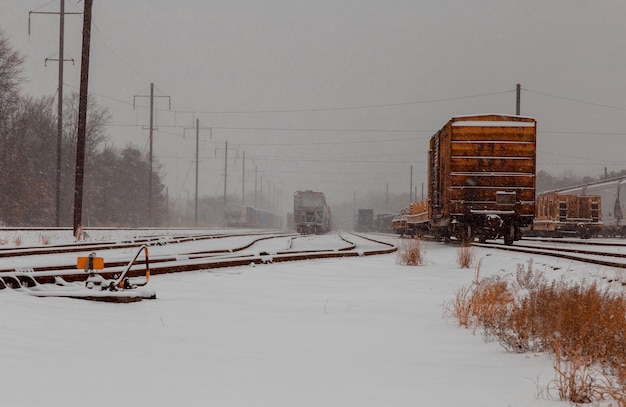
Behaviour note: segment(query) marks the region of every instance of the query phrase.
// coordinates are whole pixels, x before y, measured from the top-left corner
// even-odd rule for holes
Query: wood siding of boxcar
[[[429,161],[429,196],[433,202],[431,206],[431,219],[447,222],[451,215],[467,214],[471,210],[503,210],[502,206],[496,204],[496,191],[515,192],[518,204],[510,208],[517,211],[519,215],[532,219],[535,211],[535,186],[536,124],[534,119],[508,116],[489,115],[459,118],[453,119],[431,138]]]
[[[601,195],[586,195],[582,196],[570,194],[546,193],[537,196],[537,210],[536,221],[572,222],[585,221],[595,223],[601,222]]]

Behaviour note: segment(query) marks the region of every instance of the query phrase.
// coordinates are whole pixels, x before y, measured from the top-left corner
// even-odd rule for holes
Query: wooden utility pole
[[[518,83],[516,86],[516,115],[518,115],[518,117],[521,113],[521,84]]]
[[[385,210],[388,214],[389,210],[389,184],[387,181],[386,186],[386,195],[385,206]]]
[[[410,169],[410,202],[408,203],[413,203],[413,167],[411,164]]]
[[[245,150],[243,151],[242,168],[242,205],[246,206],[245,205]]]
[[[194,208],[195,206],[194,215],[194,225],[197,226],[198,224],[198,204],[199,194],[198,190],[199,186],[199,129],[209,129],[211,139],[212,137],[211,127],[207,127],[199,128],[199,119],[196,118],[195,127],[187,127],[183,128],[183,138],[186,130],[195,130],[195,139],[196,143],[195,148],[195,185]]]
[[[198,224],[198,187],[199,165],[199,119],[196,119],[196,142],[195,165],[195,212],[194,223],[196,227]]]
[[[59,55],[58,93],[58,107],[57,130],[57,157],[56,180],[56,212],[55,223],[58,228],[60,225],[60,207],[61,185],[61,167],[62,161],[61,157],[63,124],[63,78],[64,74],[63,70],[64,60],[64,24],[65,4],[65,0],[60,0],[60,4]]]
[[[152,207],[152,186],[153,164],[153,143],[154,121],[154,98],[159,97],[168,98],[169,104],[169,109],[171,109],[171,98],[168,96],[154,96],[154,83],[150,83],[150,95],[134,95],[133,108],[135,108],[135,99],[139,97],[149,97],[150,102],[149,127],[149,160],[148,191],[148,222],[149,226],[153,226]]]
[[[259,202],[260,208],[262,208],[264,207],[263,200],[263,174],[262,172],[260,176],[259,189]]]
[[[224,212],[226,208],[227,194],[227,170],[228,150],[228,143],[229,142],[225,141],[225,151],[224,172],[224,203],[223,201],[224,210]]]
[[[85,155],[86,136],[87,114],[88,88],[90,45],[92,6],[93,0],[85,0],[83,18],[83,35],[82,42],[79,102],[78,129],[77,139],[76,162],[75,190],[74,205],[74,215],[73,230],[74,234],[78,239],[82,223],[82,207]]]
[[[148,222],[149,226],[153,226],[152,209],[152,187],[153,153],[153,132],[154,96],[154,85],[152,82],[150,85],[150,103],[149,126],[149,167],[148,190]]]
[[[55,226],[60,227],[60,212],[61,190],[61,185],[62,145],[63,119],[63,92],[64,62],[70,61],[74,64],[74,59],[64,59],[64,23],[66,14],[83,14],[80,12],[65,12],[65,0],[60,0],[60,8],[59,12],[31,11],[29,13],[28,32],[30,36],[30,18],[32,14],[59,14],[60,19],[59,30],[59,54],[58,58],[46,58],[43,64],[47,65],[47,61],[54,60],[58,61],[59,65],[58,70],[58,106],[57,129],[56,180],[56,185],[55,190],[56,194],[55,209]]]
[[[226,215],[227,193],[227,177],[228,173],[227,170],[228,154],[229,146],[228,148],[228,143],[229,142],[225,141],[224,154],[224,185],[223,200],[223,204],[224,216]],[[217,147],[215,150],[216,158],[218,149]]]

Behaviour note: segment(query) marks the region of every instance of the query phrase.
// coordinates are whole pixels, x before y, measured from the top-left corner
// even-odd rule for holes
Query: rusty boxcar
[[[538,194],[536,201],[536,215],[530,232],[534,235],[554,237],[575,236],[586,238],[602,233],[603,227],[601,212],[601,195],[595,195],[561,194],[554,192]]]
[[[453,237],[468,243],[476,238],[482,241],[489,239],[503,238],[507,245],[521,238],[521,228],[531,225],[535,214],[536,160],[536,119],[528,117],[488,114],[454,117],[430,139],[428,199],[430,229],[436,236],[446,239]]]

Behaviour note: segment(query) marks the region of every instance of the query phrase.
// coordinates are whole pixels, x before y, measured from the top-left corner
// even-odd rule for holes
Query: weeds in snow
[[[626,407],[626,296],[597,288],[595,283],[573,283],[562,280],[548,282],[541,273],[535,272],[530,261],[528,266],[518,265],[515,275],[484,278],[480,278],[478,266],[475,278],[469,287],[460,288],[447,306],[448,313],[456,318],[460,326],[473,326],[482,330],[485,340],[495,340],[508,350],[516,352],[546,352],[554,358],[555,379],[549,383],[546,393],[576,404],[593,402],[610,398],[616,401],[618,406]]]
[[[397,263],[399,264],[413,266],[419,266],[424,264],[424,254],[423,249],[421,245],[421,240],[417,239],[407,239],[405,240],[401,240],[397,253]]]
[[[457,249],[457,262],[461,268],[469,268],[473,265],[475,257],[475,249],[471,246],[462,246]]]
[[[42,245],[46,245],[50,244],[50,237],[47,235],[43,234],[39,234],[39,238],[40,242]]]

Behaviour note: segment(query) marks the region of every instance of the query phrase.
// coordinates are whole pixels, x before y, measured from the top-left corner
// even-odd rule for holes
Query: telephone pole
[[[518,83],[516,86],[516,115],[518,115],[519,116],[521,112],[521,84]]]
[[[210,127],[199,127],[199,119],[196,118],[195,127],[192,128],[186,127],[183,130],[183,137],[185,130],[195,129],[195,136],[196,140],[195,147],[195,199],[195,206],[194,225],[197,226],[198,224],[198,196],[199,174],[199,129],[208,129],[210,132],[210,138],[212,138],[212,133]]]
[[[242,205],[246,206],[245,205],[245,150],[243,151],[242,168]]]
[[[152,191],[153,187],[152,183],[153,167],[153,142],[154,120],[153,121],[154,113],[154,97],[163,98],[168,98],[169,104],[168,110],[171,110],[171,100],[170,96],[154,96],[154,83],[150,83],[150,95],[135,95],[133,101],[133,108],[135,108],[135,99],[141,97],[147,97],[150,99],[149,130],[149,161],[148,192],[148,222],[149,226],[153,226],[152,207]]]
[[[64,54],[64,24],[65,4],[65,0],[60,0],[60,35],[59,42],[58,95],[58,107],[57,130],[57,158],[56,181],[56,226],[60,227],[60,200],[61,190],[60,186],[61,182],[61,158],[62,142],[63,120],[63,76]]]
[[[227,192],[227,170],[228,150],[228,143],[229,142],[225,141],[225,151],[224,172],[224,209],[226,208]]]
[[[223,203],[224,221],[226,221],[226,217],[227,195],[227,175],[228,175],[227,171],[228,153],[229,149],[227,140],[226,142],[225,140],[224,155],[224,182]],[[216,154],[217,156],[217,151],[218,149],[216,147]]]
[[[196,227],[198,224],[198,188],[199,166],[199,119],[196,119],[196,138],[195,171],[195,208],[194,223]]]
[[[64,63],[70,61],[74,64],[74,59],[64,59],[64,23],[66,14],[84,14],[80,12],[65,12],[65,0],[60,0],[60,8],[59,12],[50,12],[30,11],[29,15],[28,32],[30,36],[30,18],[32,14],[59,14],[59,54],[58,59],[52,58],[46,58],[44,62],[45,66],[48,60],[58,61],[58,106],[57,129],[57,144],[56,177],[55,226],[60,227],[60,211],[61,187],[62,143],[63,121],[63,93]]]
[[[84,6],[81,63],[81,67],[79,99],[79,107],[77,140],[76,161],[75,187],[74,208],[74,215],[73,230],[74,234],[78,239],[82,223],[82,207],[83,191],[84,169],[87,117],[88,83],[90,51],[91,17],[93,0],[85,0]]]
[[[410,204],[413,203],[413,167],[411,164],[410,169]]]

